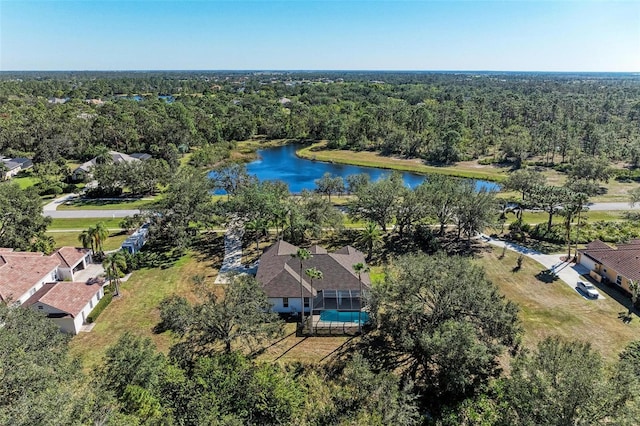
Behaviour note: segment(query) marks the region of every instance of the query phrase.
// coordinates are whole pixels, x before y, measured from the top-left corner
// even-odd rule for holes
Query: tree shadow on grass
[[[535,276],[537,280],[547,284],[551,284],[559,279],[560,278],[549,269],[542,271],[535,275]]]
[[[198,238],[194,242],[192,247],[196,258],[199,262],[210,262],[215,267],[219,267],[221,265],[224,258],[225,251],[224,242],[224,235],[214,232],[205,232],[200,234]]]

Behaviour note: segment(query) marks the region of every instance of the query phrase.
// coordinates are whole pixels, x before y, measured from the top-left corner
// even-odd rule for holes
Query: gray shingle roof
[[[333,253],[328,253],[323,247],[315,246],[311,248],[312,254],[311,258],[303,262],[303,270],[315,267],[323,273],[323,279],[313,281],[313,295],[310,291],[310,279],[303,273],[302,279],[305,297],[315,296],[319,290],[359,290],[360,286],[357,274],[353,270],[353,265],[357,263],[364,263],[364,255],[353,247],[347,246]],[[300,264],[297,258],[292,257],[299,248],[284,241],[278,241],[263,254],[260,261],[256,277],[263,286],[268,297],[300,297]],[[368,289],[370,285],[369,273],[362,273],[362,280],[363,286]]]

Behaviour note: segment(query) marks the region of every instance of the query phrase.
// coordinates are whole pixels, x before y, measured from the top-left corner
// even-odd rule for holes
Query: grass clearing
[[[452,166],[432,166],[423,164],[422,160],[416,159],[405,159],[383,156],[377,153],[364,151],[357,152],[345,150],[326,150],[326,142],[319,142],[298,150],[295,154],[305,159],[363,166],[427,174],[440,174],[459,177],[495,181],[503,181],[507,175],[507,169],[481,165],[474,161],[456,163]]]
[[[297,337],[295,331],[296,327],[296,323],[286,323],[284,337],[280,338],[269,344],[265,345],[257,359],[263,362],[297,362],[317,364],[328,359],[344,345],[351,343],[357,337],[343,336]]]
[[[11,179],[12,182],[16,182],[19,186],[23,190],[36,185],[38,183],[38,179],[34,177],[32,177],[30,173],[26,172],[23,173],[25,174],[19,174],[19,176]]]
[[[202,273],[212,283],[218,273],[209,262],[200,261],[196,255],[186,255],[168,269],[154,268],[135,271],[129,280],[121,284],[121,296],[114,299],[110,305],[104,310],[97,321],[94,329],[88,333],[81,333],[73,338],[70,345],[72,355],[80,357],[85,368],[90,369],[99,365],[107,348],[115,343],[127,331],[137,335],[151,338],[161,352],[167,353],[174,340],[170,333],[155,334],[153,329],[159,322],[159,314],[158,305],[163,298],[172,294],[182,295],[192,300],[196,299],[193,289],[191,277]]]
[[[475,261],[486,269],[487,275],[499,288],[506,297],[519,305],[524,331],[523,342],[526,347],[532,347],[547,336],[558,335],[568,339],[586,340],[608,360],[614,360],[619,352],[630,342],[637,339],[640,332],[640,318],[635,315],[629,324],[623,323],[619,315],[628,311],[627,307],[615,299],[617,298],[624,303],[627,299],[622,297],[614,290],[598,285],[600,291],[606,299],[594,301],[585,299],[563,282],[557,281],[551,284],[546,284],[536,279],[535,275],[542,271],[545,267],[526,257],[519,272],[511,272],[516,265],[518,254],[508,251],[503,259],[499,258],[502,249],[489,248]]]
[[[123,218],[78,218],[66,219],[54,218],[48,228],[50,230],[57,230],[78,229],[83,230],[95,225],[99,222],[103,222],[108,229],[121,229],[120,224]]]

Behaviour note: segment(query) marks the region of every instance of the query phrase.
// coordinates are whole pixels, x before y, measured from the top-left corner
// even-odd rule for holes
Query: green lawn
[[[600,292],[607,298],[603,300],[586,300],[562,281],[557,281],[547,285],[535,277],[544,267],[530,258],[525,258],[521,269],[517,272],[513,272],[518,255],[507,250],[505,258],[500,259],[501,249],[489,248],[476,261],[485,268],[488,276],[506,297],[519,305],[525,333],[523,339],[525,346],[532,347],[547,336],[558,335],[570,339],[587,340],[609,360],[615,359],[620,350],[630,342],[638,339],[640,331],[640,317],[634,315],[632,321],[628,324],[623,323],[618,314],[627,313],[627,307],[615,300],[631,303],[628,298],[620,297],[618,291],[599,286]]]
[[[140,209],[149,208],[162,197],[159,196],[151,198],[133,199],[124,201],[116,200],[84,199],[72,201],[58,206],[57,210],[117,210]]]
[[[67,246],[77,247],[81,246],[78,240],[79,232],[48,232],[47,235],[53,237],[56,243],[56,247]],[[126,233],[112,232],[104,243],[104,250],[108,251],[118,249],[128,236]]]
[[[588,211],[582,214],[583,218],[590,222],[599,221],[618,221],[625,220],[622,211]],[[537,212],[525,211],[523,214],[523,222],[531,224],[546,223],[548,219],[548,213],[542,212]],[[553,218],[553,223],[562,223],[564,218],[557,213]],[[515,221],[515,216],[509,215],[508,223]]]
[[[159,322],[159,312],[157,308],[161,300],[170,294],[178,294],[193,298],[191,277],[197,274],[205,274],[211,282],[215,279],[217,271],[210,267],[208,262],[199,262],[195,257],[187,255],[182,258],[171,267],[166,269],[156,268],[135,271],[129,280],[121,285],[121,297],[115,298],[112,302],[102,313],[96,322],[95,328],[90,333],[81,333],[73,338],[71,342],[71,353],[81,358],[85,367],[90,368],[99,365],[107,347],[115,344],[120,336],[127,332],[131,332],[137,335],[150,337],[161,351],[167,352],[173,341],[170,333],[155,334],[153,329]]]
[[[52,219],[52,223],[48,227],[49,230],[54,230],[77,229],[83,230],[95,225],[99,222],[103,222],[108,229],[121,229],[120,224],[123,218],[116,218],[112,219],[108,218],[76,218],[72,219]]]
[[[11,181],[16,182],[22,190],[33,186],[39,181],[34,177],[32,177],[29,172],[29,174],[25,174],[24,176],[11,178]]]

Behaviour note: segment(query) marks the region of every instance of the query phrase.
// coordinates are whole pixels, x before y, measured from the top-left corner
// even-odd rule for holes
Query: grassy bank
[[[500,258],[501,249],[489,248],[476,262],[484,267],[489,277],[506,297],[519,305],[524,331],[524,343],[526,347],[532,347],[547,336],[559,335],[568,339],[586,340],[609,360],[614,360],[619,352],[630,342],[637,339],[640,328],[640,318],[635,315],[630,323],[624,324],[618,314],[627,312],[627,308],[616,300],[617,292],[601,287],[600,292],[605,296],[604,300],[587,300],[560,280],[546,285],[534,276],[543,270],[543,266],[526,257],[519,272],[513,272],[518,255],[508,250],[504,258]]]
[[[503,181],[506,177],[507,169],[497,168],[493,166],[483,166],[473,162],[460,162],[452,166],[433,166],[422,164],[421,160],[396,158],[383,156],[377,153],[365,151],[356,152],[345,150],[328,150],[324,141],[299,149],[296,153],[299,157],[311,160],[340,163],[366,167],[371,167],[394,170],[424,174],[439,174],[466,178],[486,180],[498,182]]]

